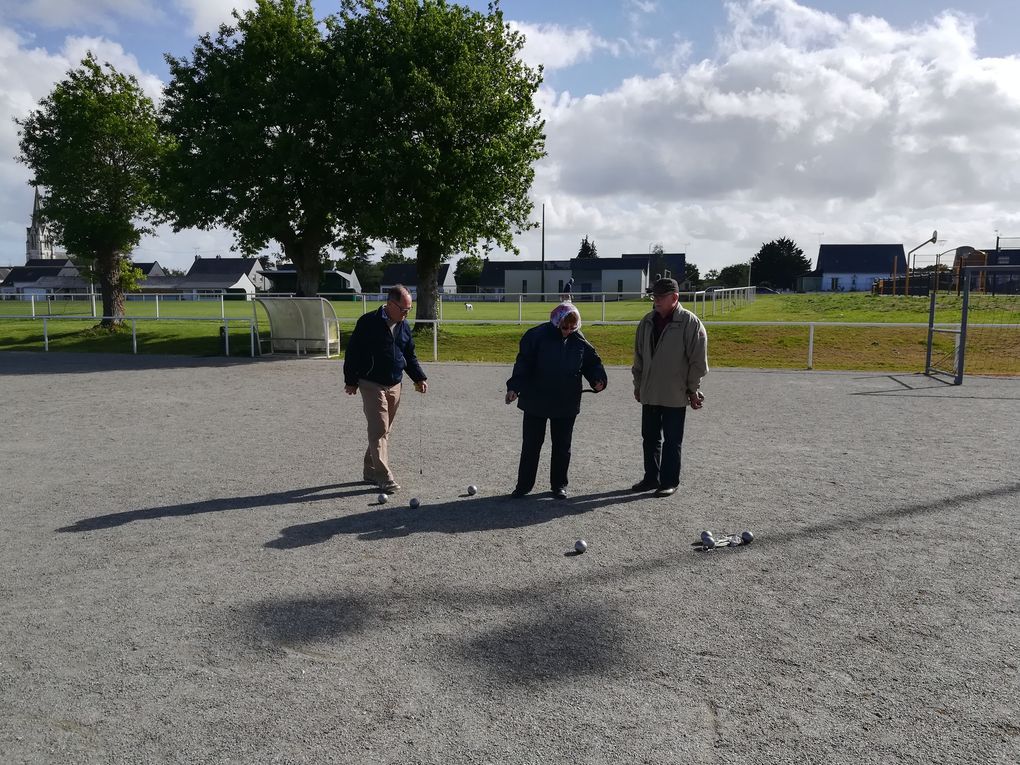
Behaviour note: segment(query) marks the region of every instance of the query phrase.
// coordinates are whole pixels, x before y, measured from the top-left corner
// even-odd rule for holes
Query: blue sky
[[[548,256],[571,257],[585,234],[595,240],[602,257],[646,250],[657,241],[669,251],[685,251],[704,271],[748,259],[764,241],[790,235],[813,257],[820,242],[901,242],[911,248],[938,228],[944,241],[930,247],[930,253],[965,244],[987,247],[997,235],[1020,236],[1020,215],[1014,201],[1020,194],[1020,59],[1014,30],[1020,29],[1020,3],[1004,0],[948,3],[929,0],[732,0],[555,0],[505,0],[504,16],[527,35],[526,61],[545,65],[545,80],[537,101],[547,122],[549,156],[539,164],[532,196],[536,206],[546,203]],[[0,0],[0,264],[24,262],[24,232],[31,204],[27,170],[13,161],[17,140],[12,118],[25,115],[87,50],[136,75],[155,98],[167,76],[163,54],[188,55],[198,34],[226,19],[234,0]],[[228,231],[173,233],[164,229],[141,243],[135,258],[181,267],[198,254],[226,253],[232,241]],[[517,239],[525,257],[537,256],[541,242],[536,231]],[[316,11],[325,16],[335,5],[316,1]]]

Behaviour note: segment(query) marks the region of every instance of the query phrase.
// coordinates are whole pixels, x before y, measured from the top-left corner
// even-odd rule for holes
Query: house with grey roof
[[[894,274],[904,275],[906,267],[906,260],[903,244],[821,244],[815,270],[799,280],[799,289],[804,290],[818,289],[822,291],[871,291],[876,280],[892,278]]]
[[[258,291],[265,291],[268,283],[263,273],[260,261],[256,258],[226,258],[219,256],[212,258],[203,258],[197,255],[185,276],[176,280],[177,284],[176,291],[193,294],[254,293]]]
[[[24,266],[15,266],[10,268],[0,285],[0,293],[7,294],[38,295],[49,293],[72,294],[91,292],[91,282],[83,276],[71,260],[67,258],[30,258]]]
[[[391,264],[384,267],[381,281],[380,290],[384,292],[397,284],[403,284],[411,293],[416,296],[418,280],[416,262],[407,263]],[[437,281],[438,291],[442,294],[456,294],[457,288],[454,276],[454,270],[449,263],[441,263],[437,272]]]
[[[682,282],[685,269],[685,254],[673,252],[658,264],[660,271],[652,273],[653,257],[648,254],[625,254],[616,258],[574,258],[567,260],[525,261],[517,260],[498,261],[488,260],[484,261],[479,288],[484,292],[497,292],[532,295],[537,301],[543,289],[543,268],[544,272],[544,291],[546,298],[563,294],[567,284],[573,278],[571,291],[575,298],[583,301],[585,295],[632,295],[645,293],[655,275],[664,273],[667,266],[671,274],[679,274],[678,281]]]
[[[319,293],[325,295],[351,293],[361,293],[362,289],[360,281],[354,272],[346,272],[333,269],[323,272],[319,287]],[[297,271],[295,265],[282,265],[275,268],[263,270],[263,274],[269,282],[269,290],[278,293],[296,293],[298,286]]]

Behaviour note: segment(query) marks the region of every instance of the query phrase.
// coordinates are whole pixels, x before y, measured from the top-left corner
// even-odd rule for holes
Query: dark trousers
[[[516,488],[523,491],[530,491],[534,486],[536,479],[541,450],[545,437],[546,423],[548,420],[552,446],[550,480],[551,489],[566,488],[568,484],[568,472],[571,454],[572,433],[576,417],[550,418],[529,415],[525,413],[523,419],[522,447]]]
[[[655,482],[661,487],[674,487],[679,485],[681,465],[681,448],[684,432],[686,407],[671,407],[651,405],[642,405],[642,420],[641,427],[644,462],[644,476],[642,480]]]

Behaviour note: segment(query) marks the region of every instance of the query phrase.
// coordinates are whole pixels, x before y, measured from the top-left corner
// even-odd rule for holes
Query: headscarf
[[[550,314],[550,321],[555,327],[559,328],[563,318],[570,314],[575,314],[577,321],[576,330],[581,328],[581,317],[579,312],[575,305],[569,301],[564,301],[555,307]]]

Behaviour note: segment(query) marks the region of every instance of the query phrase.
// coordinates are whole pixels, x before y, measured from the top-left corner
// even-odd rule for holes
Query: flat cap
[[[660,296],[679,292],[679,287],[677,281],[671,278],[660,278],[652,285],[652,294],[656,296]]]

